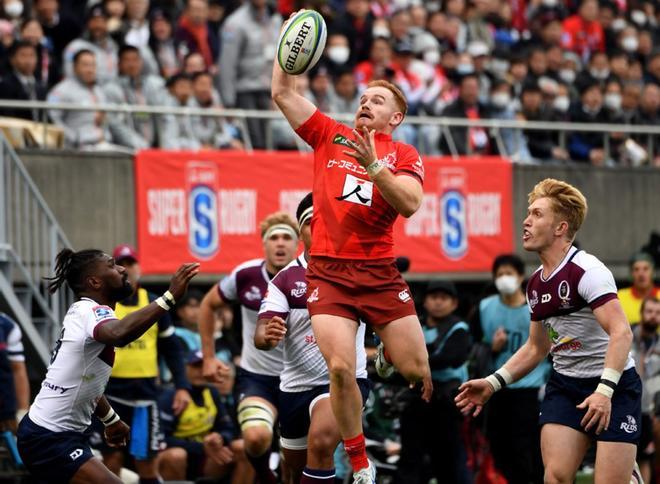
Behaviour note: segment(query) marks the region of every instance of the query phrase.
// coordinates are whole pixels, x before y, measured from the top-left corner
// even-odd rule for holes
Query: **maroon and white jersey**
[[[284,368],[281,375],[280,390],[287,392],[300,392],[310,390],[315,387],[329,384],[329,377],[326,363],[316,343],[307,306],[307,286],[305,277],[307,262],[304,255],[300,255],[273,278],[268,285],[268,292],[262,302],[258,319],[269,319],[277,315],[286,321],[287,331],[284,340]],[[365,324],[360,323],[356,338],[356,378],[367,378],[366,365],[366,355],[364,344]]]
[[[609,341],[609,337],[596,320],[593,310],[613,299],[617,299],[617,288],[611,273],[602,262],[592,255],[571,246],[564,259],[548,278],[544,278],[542,266],[537,269],[530,278],[527,287],[527,300],[531,313],[531,320],[543,323],[553,344],[550,351],[553,357],[553,366],[556,371],[566,376],[584,378],[600,376],[604,368],[604,361]],[[629,354],[625,369],[634,367],[634,362]]]
[[[266,293],[270,278],[267,272],[264,259],[254,259],[239,265],[231,273],[218,284],[218,291],[223,300],[230,303],[239,302],[241,307],[242,325],[242,345],[240,366],[247,371],[263,375],[280,376],[283,368],[282,356],[283,357],[282,343],[269,352],[258,350],[254,345],[254,335],[256,328],[258,312],[263,298]]]

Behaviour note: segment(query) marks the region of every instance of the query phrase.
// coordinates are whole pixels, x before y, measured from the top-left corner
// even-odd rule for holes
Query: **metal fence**
[[[406,116],[405,124],[417,127],[416,133],[418,137],[416,145],[422,154],[435,154],[422,138],[423,130],[436,130],[436,134],[444,138],[450,153],[443,153],[457,158],[460,152],[451,131],[452,128],[482,128],[488,132],[494,140],[501,155],[515,159],[515,149],[507,150],[502,136],[503,130],[519,130],[557,133],[557,146],[566,150],[570,133],[597,133],[603,135],[603,148],[608,158],[612,155],[611,148],[613,134],[636,136],[642,149],[651,154],[655,153],[657,140],[656,136],[660,136],[660,126],[648,125],[601,124],[492,119],[482,119],[478,120],[430,116]],[[0,109],[5,108],[38,111],[44,125],[43,139],[46,140],[47,110],[74,111],[94,111],[124,114],[194,116],[226,119],[234,124],[240,130],[245,149],[252,152],[253,145],[247,125],[247,119],[259,119],[267,122],[280,121],[284,119],[280,111],[271,111],[213,108],[177,107],[116,104],[78,105],[74,104],[52,103],[41,101],[24,101],[0,100]],[[339,121],[350,123],[355,119],[352,114],[330,112],[330,116]],[[269,129],[265,140],[267,149],[275,148]],[[296,146],[301,151],[309,148],[299,139]],[[471,154],[467,145],[467,154]]]

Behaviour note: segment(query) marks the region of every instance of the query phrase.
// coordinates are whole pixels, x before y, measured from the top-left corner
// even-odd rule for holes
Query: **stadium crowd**
[[[660,115],[660,51],[656,50],[660,12],[651,0],[520,0],[427,1],[415,0],[280,1],[275,5],[264,0],[186,0],[104,0],[98,3],[85,0],[3,0],[0,4],[0,57],[3,61],[0,99],[41,100],[88,105],[91,111],[49,111],[50,120],[64,129],[66,145],[79,148],[123,147],[133,150],[154,147],[169,149],[241,148],[245,142],[241,122],[215,117],[94,112],[94,104],[117,103],[139,106],[186,106],[206,109],[238,108],[274,110],[269,93],[272,62],[282,21],[300,7],[315,8],[324,14],[329,29],[323,60],[297,85],[323,112],[354,113],[362,89],[373,79],[389,79],[402,88],[413,115],[472,119],[548,121],[628,125],[655,125]],[[660,139],[657,135],[566,131],[450,127],[448,132],[434,125],[407,125],[398,130],[398,136],[428,154],[502,154],[519,163],[572,161],[600,165],[660,165]],[[294,150],[300,142],[285,122],[247,120],[252,146]],[[38,120],[40,115],[36,110],[2,109],[2,115]]]

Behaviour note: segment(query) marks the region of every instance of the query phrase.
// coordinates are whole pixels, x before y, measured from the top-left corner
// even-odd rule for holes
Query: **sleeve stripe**
[[[93,333],[93,339],[97,341],[98,341],[98,331],[101,326],[109,322],[113,321],[117,321],[118,319],[114,317],[100,321],[94,326]]]
[[[593,310],[601,306],[614,299],[618,299],[617,293],[607,293],[593,299],[589,304],[590,308]]]

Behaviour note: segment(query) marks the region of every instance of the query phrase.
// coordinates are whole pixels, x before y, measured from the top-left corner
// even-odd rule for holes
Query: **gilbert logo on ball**
[[[327,31],[324,19],[318,12],[311,10],[303,10],[292,17],[279,38],[277,54],[280,67],[288,74],[298,75],[308,71],[317,63],[323,52],[326,43]]]

